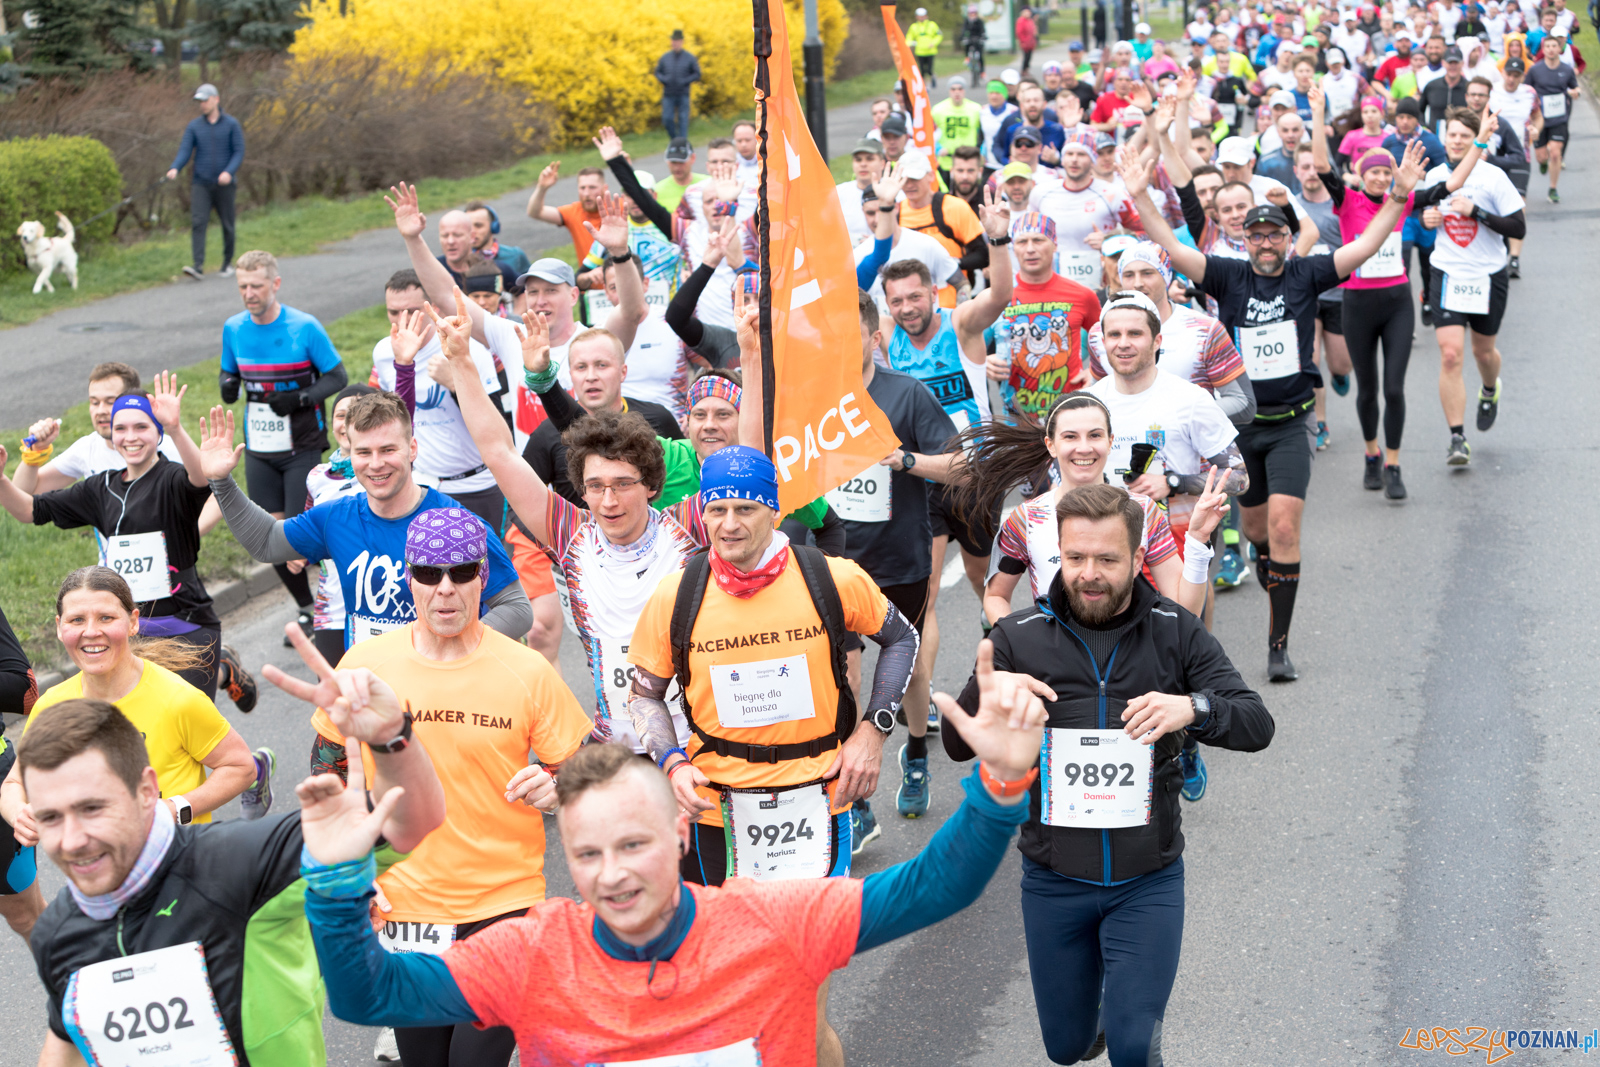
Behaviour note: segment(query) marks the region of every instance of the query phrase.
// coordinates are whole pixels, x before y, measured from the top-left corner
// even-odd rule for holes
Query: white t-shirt
[[[427,369],[435,357],[443,358],[439,341],[436,334],[418,353],[414,361],[416,408],[413,418],[413,429],[418,445],[415,469],[438,479],[442,492],[478,492],[495,486],[494,474],[486,469],[465,477],[455,477],[483,466],[484,462],[465,425],[463,417],[454,397],[428,375]],[[494,357],[485,346],[470,340],[470,352],[484,387],[494,401],[501,393]],[[374,346],[372,361],[381,389],[394,391],[396,383],[396,371],[390,338],[384,337]],[[514,367],[520,367],[520,356]]]
[[[1439,205],[1443,217],[1431,261],[1434,270],[1462,276],[1484,276],[1498,272],[1508,264],[1506,246],[1502,237],[1477,220],[1453,213],[1448,206],[1457,195],[1466,197],[1483,210],[1496,215],[1508,215],[1524,209],[1525,202],[1503,170],[1495,166],[1474,167],[1461,189]],[[1442,163],[1427,174],[1419,189],[1425,189],[1446,181],[1453,169]]]
[[[55,454],[46,466],[76,481],[101,473],[126,469],[126,462],[110,442],[95,432],[81,436],[65,449]],[[157,450],[174,463],[182,464],[182,459],[170,436],[163,435]]]
[[[853,179],[839,184],[836,188],[853,247],[868,239],[872,238],[872,229],[865,216],[862,205],[863,191]]]
[[[1273,178],[1262,175],[1252,175],[1248,183],[1254,194],[1255,204],[1262,205],[1271,203],[1266,194],[1276,189],[1281,189],[1288,193],[1289,203],[1302,223],[1311,218],[1296,194],[1291,193],[1285,184]]]
[[[634,342],[626,357],[627,372],[624,383],[624,392],[631,397],[656,403],[668,408],[682,422],[686,414],[686,393],[689,376],[687,354],[682,341],[660,315],[650,315],[636,330]]]
[[[1044,178],[1037,181],[1030,195],[1030,207],[1055,221],[1058,249],[1062,252],[1092,251],[1084,239],[1097,229],[1102,233],[1109,233],[1121,225],[1120,213],[1124,208],[1125,200],[1111,183],[1095,177],[1085,189],[1069,190],[1060,179]]]
[[[1008,102],[1003,105],[997,116],[985,102],[981,105],[979,118],[985,161],[988,166],[997,168],[1002,166],[993,151],[993,139],[1008,116],[1018,112],[1018,108]]]
[[[912,259],[921,261],[928,269],[936,287],[943,287],[959,269],[959,264],[939,241],[923,233],[902,228],[884,266],[898,261]],[[880,271],[869,292],[879,306],[881,314],[888,318],[889,311],[884,294]],[[871,252],[875,241],[870,239],[856,246],[854,253],[854,262],[859,265]]]
[[[1326,106],[1330,115],[1341,115],[1355,107],[1360,87],[1360,79],[1347,68],[1336,78],[1330,73],[1323,78],[1321,84],[1325,93]]]
[[[1130,469],[1132,444],[1143,442],[1156,446],[1164,470],[1186,475],[1204,470],[1209,457],[1223,453],[1237,436],[1237,430],[1208,391],[1165,370],[1158,370],[1154,383],[1141,394],[1119,393],[1114,375],[1098,381],[1087,390],[1101,399],[1110,410],[1113,440],[1105,471],[1113,484],[1121,484],[1119,471]]]
[[[747,186],[759,183],[760,171],[760,155],[759,150],[754,158],[747,160],[736,152],[736,176],[739,181]]]
[[[1490,112],[1497,113],[1521,136],[1525,134],[1537,101],[1537,93],[1524,82],[1513,91],[1498,87],[1492,90],[1489,106]]]

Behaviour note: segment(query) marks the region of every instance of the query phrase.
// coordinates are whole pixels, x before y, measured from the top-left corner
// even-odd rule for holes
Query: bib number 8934
[[[1069,762],[1062,767],[1063,776],[1068,786],[1078,784],[1081,776],[1082,784],[1087,787],[1110,786],[1116,785],[1129,786],[1134,784],[1134,767],[1128,763],[1080,764]],[[1117,781],[1120,770],[1121,780]]]
[[[787,821],[780,824],[769,824],[765,825],[753,824],[746,826],[745,830],[753,846],[759,846],[765,838],[767,845],[788,844],[800,839],[811,840],[816,832],[807,825],[807,820],[803,818],[797,824]]]
[[[103,1034],[109,1041],[118,1042],[148,1037],[151,1033],[162,1034],[170,1030],[180,1030],[196,1025],[188,1017],[188,1004],[182,997],[172,997],[164,1005],[159,1002],[152,1002],[146,1005],[142,1012],[136,1007],[124,1007],[119,1014],[128,1018],[126,1029],[116,1018],[117,1012],[108,1012],[103,1028]],[[168,1012],[168,1007],[175,1009],[176,1017]]]

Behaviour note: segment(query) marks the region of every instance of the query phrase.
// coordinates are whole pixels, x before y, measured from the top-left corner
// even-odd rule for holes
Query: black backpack
[[[839,695],[834,731],[809,741],[770,746],[751,745],[708,734],[694,719],[688,701],[690,674],[688,663],[692,632],[710,577],[709,552],[703,551],[688,559],[677,591],[670,624],[672,657],[685,717],[707,751],[753,763],[774,763],[801,758],[814,758],[838,746],[854,730],[859,719],[855,694],[848,681],[845,642],[846,629],[841,600],[822,551],[809,546],[792,544],[789,550],[800,571],[829,640],[833,676]]]

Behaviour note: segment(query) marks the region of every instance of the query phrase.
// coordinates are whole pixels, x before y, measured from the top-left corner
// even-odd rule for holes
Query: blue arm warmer
[[[892,249],[893,239],[874,239],[873,249],[856,267],[858,287],[864,290],[870,290],[876,279],[879,272],[887,261]]]
[[[305,895],[305,906],[332,1011],[339,1018],[359,1025],[416,1027],[452,1025],[477,1019],[441,957],[418,954],[390,954],[381,947],[368,917],[370,892],[356,899],[334,900],[308,889]]]
[[[863,952],[943,920],[977,900],[1003,857],[1015,829],[1028,820],[1031,805],[1025,802],[1012,806],[1002,805],[989,794],[974,770],[962,783],[967,798],[914,859],[867,876],[863,885],[862,911],[856,952]]]

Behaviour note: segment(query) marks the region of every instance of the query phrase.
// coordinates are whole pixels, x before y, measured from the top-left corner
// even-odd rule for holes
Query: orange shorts
[[[507,529],[505,539],[521,584],[530,601],[556,592],[551,570],[553,563],[549,555],[512,523]]]

